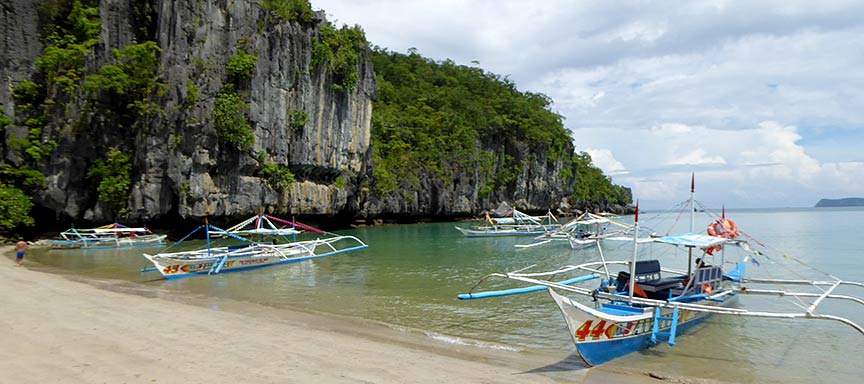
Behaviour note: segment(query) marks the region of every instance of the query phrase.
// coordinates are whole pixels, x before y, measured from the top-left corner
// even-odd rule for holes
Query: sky
[[[372,44],[401,54],[414,47],[420,55],[437,60],[449,59],[509,78],[522,91],[544,93],[553,100],[552,109],[564,117],[564,126],[573,132],[575,150],[587,152],[614,183],[630,187],[642,206],[658,209],[689,198],[690,175],[695,173],[697,199],[712,207],[748,208],[771,207],[811,207],[821,198],[864,197],[864,17],[864,1],[624,1],[400,0],[312,0],[313,9],[324,9],[330,22],[361,26]]]

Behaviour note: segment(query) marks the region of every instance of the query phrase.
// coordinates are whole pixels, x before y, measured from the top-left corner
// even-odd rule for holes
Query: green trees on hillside
[[[543,94],[519,91],[511,80],[478,68],[458,65],[449,60],[438,62],[423,57],[412,49],[406,54],[395,53],[376,47],[370,55],[378,78],[379,99],[374,108],[372,123],[375,189],[380,195],[388,195],[398,190],[400,179],[403,186],[417,187],[421,174],[430,173],[446,181],[454,169],[476,168],[486,184],[479,192],[481,197],[489,196],[494,190],[510,185],[517,180],[522,165],[508,153],[485,150],[480,143],[500,143],[512,140],[543,150],[551,161],[562,159],[573,167],[565,167],[560,177],[565,180],[577,176],[577,186],[573,196],[577,201],[605,201],[615,203],[626,203],[626,189],[615,185],[595,167],[586,153],[575,155],[570,150],[572,141],[571,132],[563,126],[563,117],[551,110],[552,100]]]
[[[375,160],[375,174],[379,193],[387,193],[395,189],[394,180],[416,181],[418,172],[429,172],[444,179],[448,178],[448,169],[455,168],[476,167],[480,161],[479,141],[502,142],[509,139],[546,147],[552,161],[566,155],[563,150],[570,140],[570,132],[563,127],[561,116],[549,109],[550,101],[545,95],[520,92],[510,80],[477,68],[458,65],[451,61],[435,62],[412,51],[405,55],[377,48],[372,51],[371,59],[378,77],[379,97],[373,112],[373,140]],[[492,158],[502,157],[500,163],[507,163],[502,154],[491,154]],[[515,171],[521,165],[510,164]]]

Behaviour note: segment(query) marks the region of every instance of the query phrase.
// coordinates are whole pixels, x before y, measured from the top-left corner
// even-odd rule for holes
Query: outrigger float
[[[236,234],[205,223],[171,246],[173,248],[200,230],[205,230],[207,243],[206,247],[194,250],[142,255],[152,263],[155,267],[142,269],[141,272],[158,271],[167,279],[183,278],[198,275],[214,275],[222,273],[241,271],[275,265],[301,262],[368,248],[366,244],[355,236],[339,235],[302,241],[296,241],[280,244],[271,244],[256,242]],[[243,242],[239,245],[211,247],[211,238],[213,234]],[[291,228],[295,233],[299,233],[298,225]],[[281,231],[280,236],[289,232]],[[304,225],[303,228],[313,228]]]
[[[826,299],[864,304],[862,298],[834,293],[839,286],[864,287],[861,282],[847,281],[831,276],[826,280],[749,278],[747,274],[747,262],[758,263],[757,258],[771,259],[765,254],[752,248],[747,239],[762,247],[763,245],[738,229],[724,214],[708,225],[710,235],[693,233],[695,205],[693,184],[691,180],[690,213],[690,233],[674,236],[639,236],[639,221],[638,204],[633,233],[633,252],[630,260],[607,260],[602,247],[597,247],[599,260],[576,265],[566,265],[551,271],[531,272],[493,273],[482,278],[468,293],[457,295],[462,300],[488,298],[547,290],[561,311],[580,356],[589,366],[598,365],[664,341],[674,345],[679,334],[712,315],[785,319],[827,320],[845,324],[864,336],[864,328],[847,318],[819,312],[820,306]],[[782,312],[745,309],[735,305],[742,294],[792,298],[802,310]],[[640,251],[649,245],[657,245],[685,251],[687,256],[686,271],[662,267],[655,251],[640,259]],[[530,284],[526,287],[484,292],[473,291],[489,278],[502,278]],[[766,286],[784,286],[788,285],[808,286],[814,291],[791,291],[784,289],[766,289]],[[736,262],[727,257],[727,250],[739,250],[743,256]],[[559,282],[557,276],[579,275]],[[694,252],[701,257],[693,260]],[[702,260],[712,259],[713,265]]]

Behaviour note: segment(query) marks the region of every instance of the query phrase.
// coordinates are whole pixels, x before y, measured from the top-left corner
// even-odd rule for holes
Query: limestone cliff
[[[375,72],[364,53],[355,68],[360,77],[352,88],[336,87],[337,75],[326,67],[313,65],[313,46],[326,22],[322,11],[310,22],[284,21],[254,0],[143,0],[98,0],[99,42],[86,57],[84,79],[116,60],[114,50],[153,40],[159,48],[158,92],[149,95],[158,107],[144,118],[130,119],[107,107],[117,101],[103,95],[97,108],[81,89],[56,98],[63,108],[55,107],[33,141],[52,146],[45,156],[28,160],[46,176],[44,188],[31,193],[43,219],[53,216],[62,221],[86,220],[99,223],[114,219],[111,208],[100,198],[87,170],[113,147],[131,156],[131,182],[125,207],[128,222],[216,217],[231,220],[262,210],[279,215],[311,215],[348,218],[466,216],[506,201],[523,209],[553,209],[572,191],[574,179],[563,180],[558,176],[567,164],[547,160],[543,148],[531,147],[512,140],[477,144],[479,148],[508,152],[524,166],[515,183],[488,196],[478,196],[484,177],[477,170],[454,168],[453,180],[421,179],[415,188],[389,196],[375,196],[366,186],[374,182],[370,138],[372,108],[377,96]],[[44,53],[46,18],[37,0],[9,0],[0,7],[0,77],[0,103],[14,123],[5,129],[1,151],[3,163],[22,168],[28,161],[16,144],[34,133],[25,126],[23,110],[17,108],[13,89],[26,81],[38,81],[33,64]],[[230,81],[225,67],[241,49],[257,57],[251,77],[242,83],[242,94],[248,106],[246,114],[253,129],[254,144],[243,150],[222,140],[214,125],[214,99]],[[298,180],[284,188],[275,187],[262,176],[262,159],[289,168]],[[307,118],[299,125],[294,119],[298,110]]]

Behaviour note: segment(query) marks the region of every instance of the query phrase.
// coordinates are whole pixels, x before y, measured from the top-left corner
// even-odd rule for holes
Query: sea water
[[[189,296],[207,306],[210,300],[227,299],[279,308],[295,308],[373,320],[399,328],[418,330],[439,341],[472,344],[486,347],[571,356],[574,347],[557,307],[545,292],[469,301],[456,300],[456,294],[466,292],[485,276],[494,273],[596,261],[596,250],[572,251],[564,242],[518,250],[514,245],[529,243],[531,238],[517,237],[489,238],[466,238],[453,226],[468,226],[472,223],[434,223],[360,228],[338,233],[355,235],[369,244],[369,249],[301,263],[275,266],[242,272],[165,281],[157,272],[138,272],[152,265],[140,254],[160,251],[156,248],[62,251],[34,249],[27,257],[51,271],[130,284],[140,289],[165,291]],[[864,365],[859,363],[864,337],[846,325],[824,320],[785,320],[715,316],[678,337],[675,347],[663,344],[606,363],[613,369],[660,372],[667,375],[740,382],[855,382],[864,376]],[[749,265],[750,275],[828,280],[828,274],[844,280],[864,280],[864,261],[860,243],[864,209],[731,210],[726,213],[754,240],[770,246],[759,266]],[[803,313],[807,305],[778,298],[740,295],[740,308]],[[864,325],[864,306],[850,302],[838,303],[826,300],[817,312],[832,313]],[[483,281],[478,290],[492,290],[517,286],[513,282],[493,277]],[[632,254],[632,245],[624,243],[602,246],[608,257]],[[864,296],[864,288],[843,288],[834,293]],[[687,230],[684,216],[675,230]],[[707,221],[696,226],[696,232],[704,232]],[[644,214],[641,221],[650,226],[650,214]],[[686,256],[676,262],[686,266]],[[632,223],[633,216],[620,218]],[[200,241],[185,246],[201,246]]]

